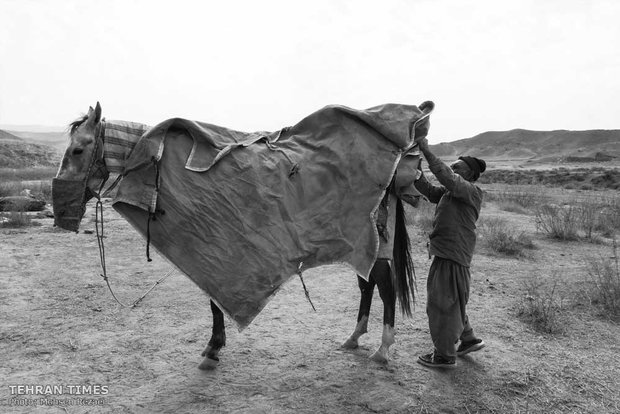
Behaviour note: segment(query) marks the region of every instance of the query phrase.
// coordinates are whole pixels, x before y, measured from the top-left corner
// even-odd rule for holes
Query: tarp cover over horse
[[[401,157],[414,147],[415,124],[430,115],[415,106],[388,104],[364,110],[356,110],[342,106],[331,105],[311,114],[296,125],[274,132],[245,133],[210,124],[176,118],[165,121],[149,130],[139,141],[127,162],[113,205],[157,250],[197,284],[243,329],[253,320],[283,283],[302,270],[337,262],[345,262],[366,279],[376,258],[379,240],[373,216],[392,179]]]

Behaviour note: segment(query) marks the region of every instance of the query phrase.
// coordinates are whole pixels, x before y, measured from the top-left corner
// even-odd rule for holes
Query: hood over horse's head
[[[62,160],[58,173],[52,181],[52,194],[55,225],[67,230],[77,231],[85,210],[86,203],[93,197],[98,195],[109,175],[103,159],[103,125],[101,116],[102,110],[98,101],[94,110],[91,106],[88,113],[70,124],[69,143]]]

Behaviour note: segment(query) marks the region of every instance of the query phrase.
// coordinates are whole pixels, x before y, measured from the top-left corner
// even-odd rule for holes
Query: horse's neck
[[[142,136],[150,127],[146,125],[138,123],[126,121],[105,121],[104,140],[104,159],[106,167],[111,174],[123,173],[126,161],[129,157],[135,146]]]

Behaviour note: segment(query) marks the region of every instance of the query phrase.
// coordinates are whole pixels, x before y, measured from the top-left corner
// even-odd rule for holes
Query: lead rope
[[[101,268],[103,273],[99,275],[104,279],[111,294],[117,303],[123,307],[132,308],[136,307],[153,289],[171,275],[174,269],[170,269],[163,277],[158,280],[141,296],[129,305],[122,302],[118,299],[112,288],[107,274],[105,254],[104,235],[103,205],[99,196],[97,196],[95,222],[97,239],[99,248]]]
[[[156,215],[158,212],[164,215],[164,211],[158,211],[155,207],[155,209],[152,213],[149,208],[147,223],[147,229],[146,227],[147,236],[146,255],[148,263],[152,261],[150,257],[150,244],[151,240],[150,225],[151,221],[156,221]],[[155,169],[155,189],[156,197],[158,197],[159,191],[159,187],[160,175],[159,166],[157,158],[154,155],[151,160],[153,162]]]
[[[303,262],[300,262],[297,272],[302,284],[304,291],[305,295],[311,306],[314,311],[316,312],[316,310],[311,299],[302,276],[302,270]]]

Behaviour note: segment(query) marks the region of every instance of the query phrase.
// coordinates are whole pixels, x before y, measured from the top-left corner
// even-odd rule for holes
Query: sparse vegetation
[[[0,142],[0,166],[19,169],[26,167],[51,167],[56,166],[59,162],[60,156],[54,148],[44,145],[23,141],[8,141],[4,140]]]
[[[541,186],[511,186],[511,189],[504,188],[497,191],[487,191],[484,196],[485,201],[496,201],[500,206],[518,206],[520,212],[534,207],[540,204],[545,199],[544,194],[545,189]],[[503,208],[502,209],[506,211],[510,211]]]
[[[580,216],[578,209],[571,205],[564,205],[562,206],[550,204],[544,204],[535,208],[535,218],[537,230],[546,233],[552,238],[563,240],[575,240],[579,238],[577,232],[580,226],[579,216]]]
[[[16,228],[29,227],[34,223],[28,214],[22,211],[14,211],[6,213],[0,215],[0,227],[9,228]]]
[[[612,168],[595,167],[593,168],[578,168],[570,169],[563,167],[547,170],[504,170],[500,169],[487,171],[480,177],[480,184],[501,183],[517,185],[545,185],[564,188],[587,190],[598,189],[602,190],[609,189],[620,190],[620,170]]]
[[[28,168],[0,168],[0,182],[5,182],[45,180],[49,180],[57,174],[58,166],[52,167]]]
[[[598,231],[603,235],[607,237],[613,236],[616,231],[620,230],[620,197],[616,196],[607,196],[601,198],[599,206],[598,219],[596,229]]]
[[[13,196],[21,195],[24,190],[28,190],[33,197],[44,200],[49,203],[51,202],[51,180],[55,175],[57,170],[53,168],[17,169],[0,168],[0,197]]]
[[[510,256],[524,256],[525,249],[534,249],[535,245],[529,236],[525,232],[521,232],[510,226],[505,219],[496,217],[482,218],[479,223],[480,231],[481,244],[492,251]]]
[[[613,256],[609,258],[601,258],[595,259],[591,257],[588,261],[588,275],[591,287],[590,292],[590,298],[592,303],[601,307],[607,315],[614,319],[620,319],[620,270],[617,243],[614,238],[613,245]]]
[[[608,237],[613,236],[619,227],[620,215],[618,208],[618,199],[613,197],[605,200],[591,199],[576,203],[560,205],[554,204],[543,204],[535,208],[535,217],[537,229],[553,238],[561,240],[575,240],[583,238],[593,242],[599,242],[602,235]]]
[[[563,323],[562,324],[563,301],[558,292],[557,287],[557,280],[554,281],[551,287],[545,287],[543,283],[537,280],[532,280],[525,283],[525,295],[519,303],[517,312],[520,317],[530,324],[537,330],[544,333],[555,334],[560,334],[564,332]]]

